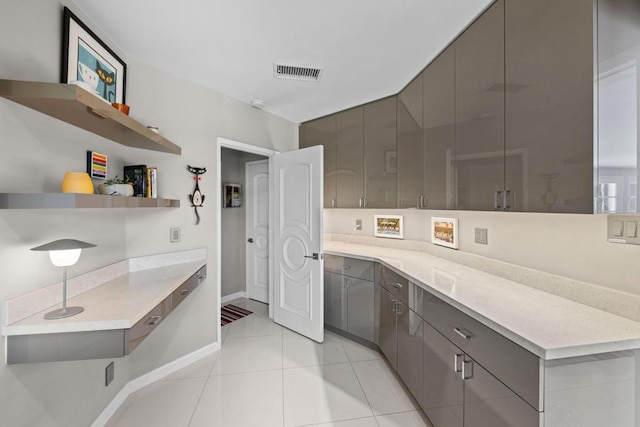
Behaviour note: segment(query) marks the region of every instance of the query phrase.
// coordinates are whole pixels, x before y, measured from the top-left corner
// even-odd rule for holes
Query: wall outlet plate
[[[356,225],[355,229],[358,230],[362,230],[362,220],[360,219],[356,219]]]
[[[114,362],[112,362],[106,367],[105,372],[105,386],[109,386],[110,383],[114,380],[115,376],[115,367]]]
[[[475,228],[475,243],[487,245],[488,243],[488,229],[486,228]]]
[[[613,214],[607,216],[607,239],[609,243],[616,243],[640,245],[640,216],[634,215],[627,215]]]
[[[181,230],[179,227],[175,227],[170,229],[170,242],[172,243],[176,243],[181,241]]]

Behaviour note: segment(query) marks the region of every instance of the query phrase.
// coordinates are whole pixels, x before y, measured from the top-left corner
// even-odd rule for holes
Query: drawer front
[[[172,293],[171,298],[171,310],[175,309],[206,277],[206,265],[193,275]]]
[[[324,266],[325,271],[359,279],[370,281],[374,281],[374,277],[375,263],[371,261],[368,261],[351,258],[332,255],[325,255]]]
[[[414,306],[413,302],[409,304],[409,281],[399,274],[383,266],[379,266],[379,284],[397,298],[405,304],[413,308]]]
[[[523,399],[539,411],[543,410],[540,398],[540,361],[538,357],[447,303],[425,291],[423,298],[422,311],[421,316],[446,337],[470,356],[477,362],[505,384]]]
[[[125,335],[125,355],[130,354],[166,317],[171,312],[171,302],[170,298],[165,298],[165,299],[128,330]]]

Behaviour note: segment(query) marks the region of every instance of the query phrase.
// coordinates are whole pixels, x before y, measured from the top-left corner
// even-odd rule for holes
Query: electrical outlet
[[[170,231],[170,242],[172,243],[176,243],[181,241],[181,229],[178,227],[174,228],[171,228]]]
[[[109,386],[110,383],[114,380],[115,376],[115,367],[114,362],[112,362],[106,367],[105,374],[105,386]]]
[[[475,243],[487,245],[488,243],[488,229],[486,228],[475,228]]]
[[[356,219],[356,228],[354,229],[358,230],[362,230],[362,220],[360,219]]]

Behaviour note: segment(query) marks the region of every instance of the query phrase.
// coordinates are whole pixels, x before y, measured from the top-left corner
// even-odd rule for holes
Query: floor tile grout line
[[[205,380],[204,385],[197,400],[188,423],[187,426],[190,426],[192,422],[199,405],[203,395],[211,377],[207,377],[206,382]]]
[[[290,427],[304,427],[315,426],[319,424],[326,424],[341,423],[347,421],[353,421],[357,420],[373,418],[375,419],[375,416],[367,416],[363,417],[359,417],[351,418],[335,421],[330,421],[325,423],[323,422],[320,423],[302,424]],[[376,423],[377,425],[377,420]]]
[[[375,413],[370,401],[365,391],[354,367],[352,362],[349,362],[349,364],[359,385],[364,396],[371,411],[373,417],[374,416],[375,418]]]

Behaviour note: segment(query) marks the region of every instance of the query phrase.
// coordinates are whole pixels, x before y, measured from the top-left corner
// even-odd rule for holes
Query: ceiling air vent
[[[324,69],[320,68],[300,66],[296,65],[280,64],[274,63],[274,78],[308,81],[318,81]]]

